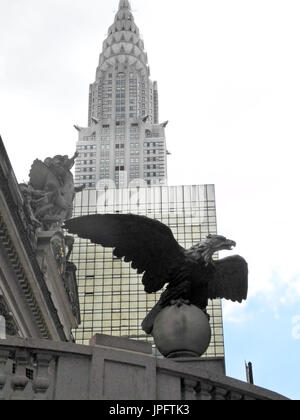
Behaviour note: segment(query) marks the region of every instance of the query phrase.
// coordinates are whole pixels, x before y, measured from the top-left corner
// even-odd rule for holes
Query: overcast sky
[[[169,185],[214,183],[216,187],[218,231],[239,243],[236,250],[248,260],[250,272],[250,299],[243,305],[224,303],[224,325],[228,375],[244,379],[244,359],[253,361],[256,383],[300,400],[300,295],[299,226],[300,204],[299,192],[300,88],[300,0],[131,0],[132,7],[136,22],[143,36],[151,70],[151,79],[159,81],[160,121],[170,120],[167,130],[168,149],[173,153],[169,158]],[[118,0],[0,0],[0,131],[19,181],[27,181],[32,160],[58,154],[73,154],[78,136],[72,124],[87,125],[88,87],[95,79],[95,72],[103,42],[118,6]]]

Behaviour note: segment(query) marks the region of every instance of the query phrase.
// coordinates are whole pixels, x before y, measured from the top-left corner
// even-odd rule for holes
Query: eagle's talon
[[[170,302],[170,306],[172,306],[177,305],[175,306],[180,307],[184,305],[191,305],[191,302],[188,300],[181,298],[177,299],[172,299]]]
[[[190,306],[191,304],[191,303],[188,299],[184,299],[183,302],[185,304]]]

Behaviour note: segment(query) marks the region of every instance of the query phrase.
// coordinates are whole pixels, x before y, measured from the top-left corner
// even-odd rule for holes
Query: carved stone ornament
[[[203,355],[209,346],[211,338],[211,329],[208,321],[208,317],[198,308],[179,299],[172,304],[162,309],[159,314],[155,317],[152,333],[155,343],[160,353],[169,358],[186,357],[199,357]]]
[[[0,316],[4,318],[5,322],[5,330],[6,328],[5,334],[11,336],[17,336],[19,333],[19,329],[14,319],[4,298],[4,296],[0,295]],[[1,321],[3,322],[3,318]]]
[[[58,155],[52,158],[48,158],[43,161],[38,159],[33,162],[29,175],[30,179],[28,184],[21,184],[20,188],[23,195],[26,209],[34,226],[43,230],[52,230],[62,225],[63,221],[72,217],[72,206],[76,191],[81,191],[83,187],[75,188],[73,176],[71,170],[79,153],[77,153],[72,157]]]

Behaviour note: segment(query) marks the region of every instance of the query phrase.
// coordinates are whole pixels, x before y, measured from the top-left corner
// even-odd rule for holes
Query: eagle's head
[[[236,242],[230,240],[223,236],[219,235],[213,235],[209,234],[207,238],[194,247],[193,248],[197,253],[201,255],[207,265],[212,262],[212,258],[213,254],[219,251],[224,250],[232,250],[232,248],[236,246]]]

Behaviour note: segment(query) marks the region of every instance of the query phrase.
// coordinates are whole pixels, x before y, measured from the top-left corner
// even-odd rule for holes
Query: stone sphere
[[[165,307],[155,318],[152,334],[155,343],[158,349],[164,356],[169,358],[182,357],[199,357],[204,354],[210,344],[211,336],[211,329],[206,315],[197,306],[178,303],[173,305]]]

